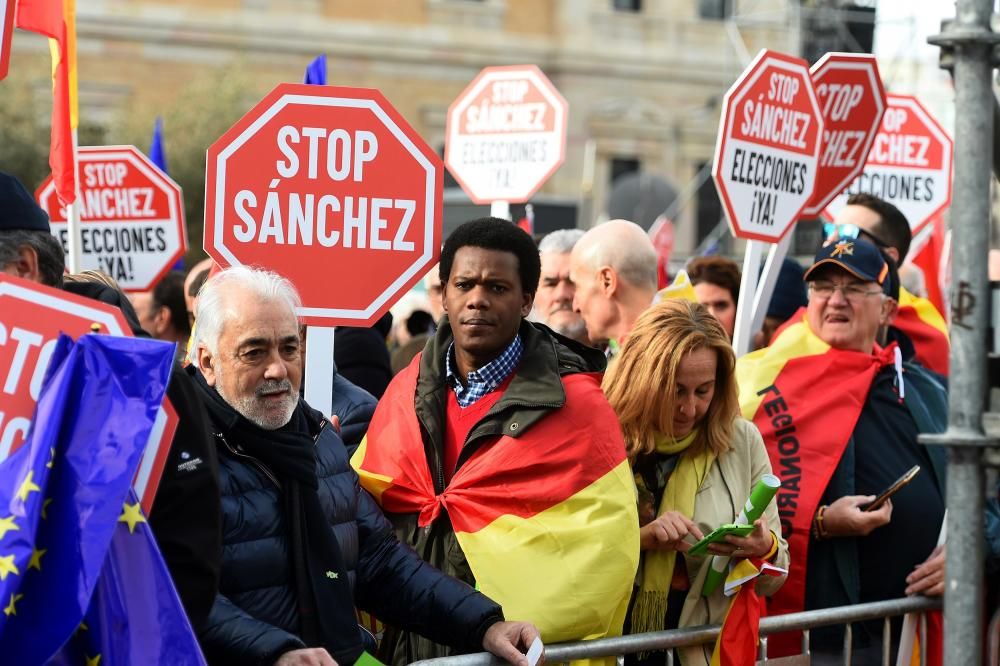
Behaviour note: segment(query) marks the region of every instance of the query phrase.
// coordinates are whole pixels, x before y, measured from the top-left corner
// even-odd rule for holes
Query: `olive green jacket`
[[[519,332],[523,346],[521,361],[509,385],[497,403],[469,433],[457,463],[459,468],[476,449],[502,435],[514,438],[530,438],[531,426],[566,403],[566,395],[561,376],[583,372],[603,372],[607,362],[600,351],[558,335],[543,325],[522,321]],[[453,339],[449,323],[444,319],[435,336],[429,340],[420,358],[414,408],[421,429],[427,462],[438,494],[445,489],[443,462],[447,396],[445,355]],[[448,574],[473,585],[475,580],[444,510],[441,516],[427,528],[418,527],[418,514],[387,514],[400,540],[414,548],[423,559]],[[380,657],[396,664],[450,655],[450,649],[413,634],[388,629],[379,650]]]

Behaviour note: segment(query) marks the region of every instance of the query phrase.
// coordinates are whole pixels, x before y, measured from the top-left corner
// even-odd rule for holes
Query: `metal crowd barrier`
[[[919,613],[941,609],[941,599],[922,597],[910,597],[900,599],[815,610],[763,618],[760,623],[761,642],[758,655],[761,660],[767,660],[767,635],[791,631],[802,631],[802,654],[809,655],[809,630],[818,627],[844,624],[846,628],[844,640],[844,665],[849,666],[851,662],[852,623],[883,619],[887,627],[883,634],[883,665],[890,666],[890,633],[887,629],[890,618],[910,613]],[[576,660],[615,657],[621,665],[624,655],[639,652],[700,645],[715,642],[720,630],[719,624],[694,627],[596,640],[547,645],[545,649],[546,664],[562,663]],[[423,666],[495,666],[502,663],[487,652],[414,662]],[[674,664],[673,653],[671,649],[666,655],[666,664],[670,666]],[[808,664],[808,660],[789,662],[783,659],[781,663],[799,663]],[[921,658],[925,652],[921,639]]]

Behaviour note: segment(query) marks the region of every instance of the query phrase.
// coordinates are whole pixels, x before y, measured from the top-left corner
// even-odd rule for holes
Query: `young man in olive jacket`
[[[446,316],[420,356],[395,377],[379,404],[368,433],[352,460],[364,484],[380,502],[401,540],[411,544],[425,560],[496,598],[510,616],[532,618],[546,643],[619,635],[638,560],[638,525],[634,488],[617,419],[600,390],[600,375],[606,364],[603,353],[527,321],[540,273],[539,255],[531,237],[502,218],[485,218],[462,225],[446,240],[439,263]],[[382,656],[398,664],[449,654],[448,648],[390,626]]]

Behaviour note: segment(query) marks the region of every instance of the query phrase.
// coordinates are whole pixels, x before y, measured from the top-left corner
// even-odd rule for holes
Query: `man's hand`
[[[483,639],[483,646],[485,650],[508,662],[517,666],[529,666],[525,654],[535,639],[540,637],[538,630],[534,625],[526,622],[498,622],[489,627]],[[539,665],[544,662],[544,653],[537,663]]]
[[[754,524],[754,531],[746,537],[739,537],[735,535],[729,535],[725,537],[726,543],[715,543],[709,545],[708,552],[715,555],[729,556],[739,558],[746,558],[751,559],[762,558],[769,553],[774,542],[774,537],[765,524],[764,519],[758,519]]]
[[[336,662],[324,648],[306,648],[289,651],[283,654],[274,664],[274,666],[338,666]]]
[[[827,507],[823,515],[823,527],[826,534],[832,537],[859,536],[867,536],[875,529],[890,522],[892,510],[891,501],[887,501],[878,510],[866,512],[859,508],[875,500],[875,496],[848,495],[838,499]]]
[[[675,511],[668,511],[640,529],[640,550],[673,550],[686,553],[692,545],[682,540],[689,534],[693,535],[698,541],[705,537],[696,524],[684,515]]]
[[[926,561],[916,567],[906,578],[907,587],[905,591],[905,595],[923,594],[927,596],[943,596],[944,588],[945,564],[945,545],[938,545]]]

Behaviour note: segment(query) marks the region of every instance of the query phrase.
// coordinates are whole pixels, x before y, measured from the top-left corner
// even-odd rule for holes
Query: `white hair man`
[[[612,347],[624,339],[641,313],[650,306],[657,291],[657,254],[646,232],[638,224],[620,219],[606,222],[591,229],[577,242],[571,254],[570,278],[575,285],[574,309],[582,314],[591,341],[608,341]]]
[[[545,324],[558,333],[583,343],[589,344],[586,326],[582,317],[572,306],[576,288],[570,277],[570,260],[572,251],[577,242],[583,237],[585,231],[578,229],[560,229],[545,236],[539,244],[541,271],[539,283],[535,296],[532,319]]]
[[[214,606],[198,639],[211,662],[328,666],[335,663],[354,663],[364,650],[375,647],[353,617],[355,606],[372,612],[384,620],[460,650],[489,650],[513,663],[527,663],[517,646],[527,647],[538,634],[532,624],[504,622],[500,608],[488,598],[424,563],[412,550],[397,541],[391,527],[370,496],[360,488],[341,439],[328,420],[298,397],[303,372],[297,308],[301,302],[292,284],[272,272],[238,266],[221,272],[206,283],[197,300],[198,324],[190,369],[207,412],[219,455],[219,479],[222,492],[222,577]]]

